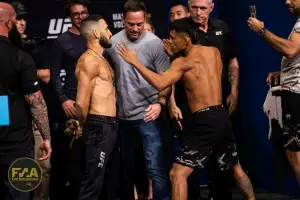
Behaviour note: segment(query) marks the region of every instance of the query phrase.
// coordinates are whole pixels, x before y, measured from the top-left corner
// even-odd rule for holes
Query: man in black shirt
[[[28,13],[24,5],[20,2],[12,2],[11,4],[14,8],[17,16],[16,18],[17,22],[16,26],[17,28],[14,32],[13,29],[10,33],[10,41],[15,43],[15,40],[18,41],[18,37],[23,40],[20,48],[26,50],[32,57],[35,62],[37,69],[38,82],[47,105],[49,111],[48,113],[50,124],[53,117],[54,110],[53,101],[54,98],[51,98],[53,93],[48,83],[50,79],[50,65],[49,60],[47,55],[47,47],[43,40],[38,40],[31,38],[25,34],[27,21]],[[50,158],[45,160],[38,162],[42,170],[42,180],[40,185],[35,189],[34,193],[33,200],[41,200],[49,198],[49,191],[50,169],[51,167]],[[42,139],[41,135],[35,124],[33,124],[33,131],[35,142],[35,159],[37,160],[39,146]],[[19,46],[16,43],[15,46]]]
[[[64,198],[69,199],[77,199],[79,194],[82,177],[84,173],[84,146],[82,138],[76,139],[73,143],[72,148],[68,147],[72,138],[63,134],[65,127],[65,125],[68,119],[76,118],[75,104],[77,92],[77,81],[75,75],[75,70],[78,59],[86,51],[86,42],[80,35],[79,29],[81,24],[81,21],[89,15],[87,1],[81,0],[73,0],[68,3],[66,10],[69,17],[72,23],[72,27],[67,31],[59,36],[54,42],[52,52],[51,80],[57,97],[58,97],[61,107],[59,115],[59,127],[60,131],[55,135],[53,135],[53,147],[54,151],[51,161],[52,166],[51,173],[51,179],[50,198],[55,200]],[[62,84],[60,75],[62,69],[64,69],[66,73],[64,86]],[[69,192],[66,193],[65,185],[69,185]],[[68,195],[62,197],[62,194]]]
[[[0,3],[0,96],[4,95],[8,96],[9,101],[10,119],[10,125],[6,126],[0,127],[0,197],[6,199],[10,198],[30,199],[30,193],[23,193],[15,190],[7,180],[7,175],[10,164],[17,159],[23,157],[29,157],[33,158],[33,147],[34,149],[31,121],[33,119],[42,135],[43,140],[40,145],[43,155],[39,160],[44,160],[50,157],[51,153],[50,136],[47,108],[38,85],[35,66],[30,56],[14,47],[8,40],[8,33],[15,26],[16,20],[16,14],[13,8],[8,4],[4,3]]]

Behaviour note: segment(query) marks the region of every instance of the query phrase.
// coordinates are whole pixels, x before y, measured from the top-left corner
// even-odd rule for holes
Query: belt
[[[191,114],[195,115],[193,114],[198,114],[206,111],[217,110],[223,108],[224,107],[221,103],[221,105],[212,106],[201,109]]]
[[[90,114],[87,116],[94,118],[108,120],[112,121],[116,121],[117,119],[117,117],[113,117],[101,115],[96,115]]]

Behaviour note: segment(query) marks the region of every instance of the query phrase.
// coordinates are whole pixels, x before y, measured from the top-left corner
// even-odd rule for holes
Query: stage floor
[[[269,193],[265,190],[261,189],[256,189],[255,192],[256,196],[256,200],[300,200],[300,198],[295,198],[287,196],[285,196],[278,194],[273,194]],[[242,195],[239,191],[238,189],[233,189],[233,200],[244,200],[243,196]],[[208,200],[208,189],[206,188],[201,188],[201,195],[202,199],[200,200]]]

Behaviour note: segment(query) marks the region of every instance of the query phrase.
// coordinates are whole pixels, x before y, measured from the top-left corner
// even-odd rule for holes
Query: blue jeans
[[[15,189],[10,183],[8,179],[8,172],[10,165],[8,164],[0,164],[0,199],[7,200],[30,200],[31,198],[31,192],[21,192]],[[34,159],[34,150],[32,149],[22,155],[16,157],[15,159],[26,157]]]
[[[119,124],[121,141],[121,152],[123,172],[123,179],[121,199],[131,200],[134,199],[134,183],[135,177],[134,154],[136,147],[138,135],[142,136],[143,147],[146,164],[149,176],[152,181],[153,195],[153,200],[169,200],[169,180],[166,172],[164,168],[163,159],[163,146],[161,136],[161,122],[159,118],[157,120],[147,123],[143,120],[132,120],[134,121],[120,120]]]

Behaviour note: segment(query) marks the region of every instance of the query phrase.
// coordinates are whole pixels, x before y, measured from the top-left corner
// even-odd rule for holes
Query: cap
[[[26,9],[24,5],[20,2],[12,2],[11,4],[15,10],[17,17],[23,15],[27,15],[29,14]]]

